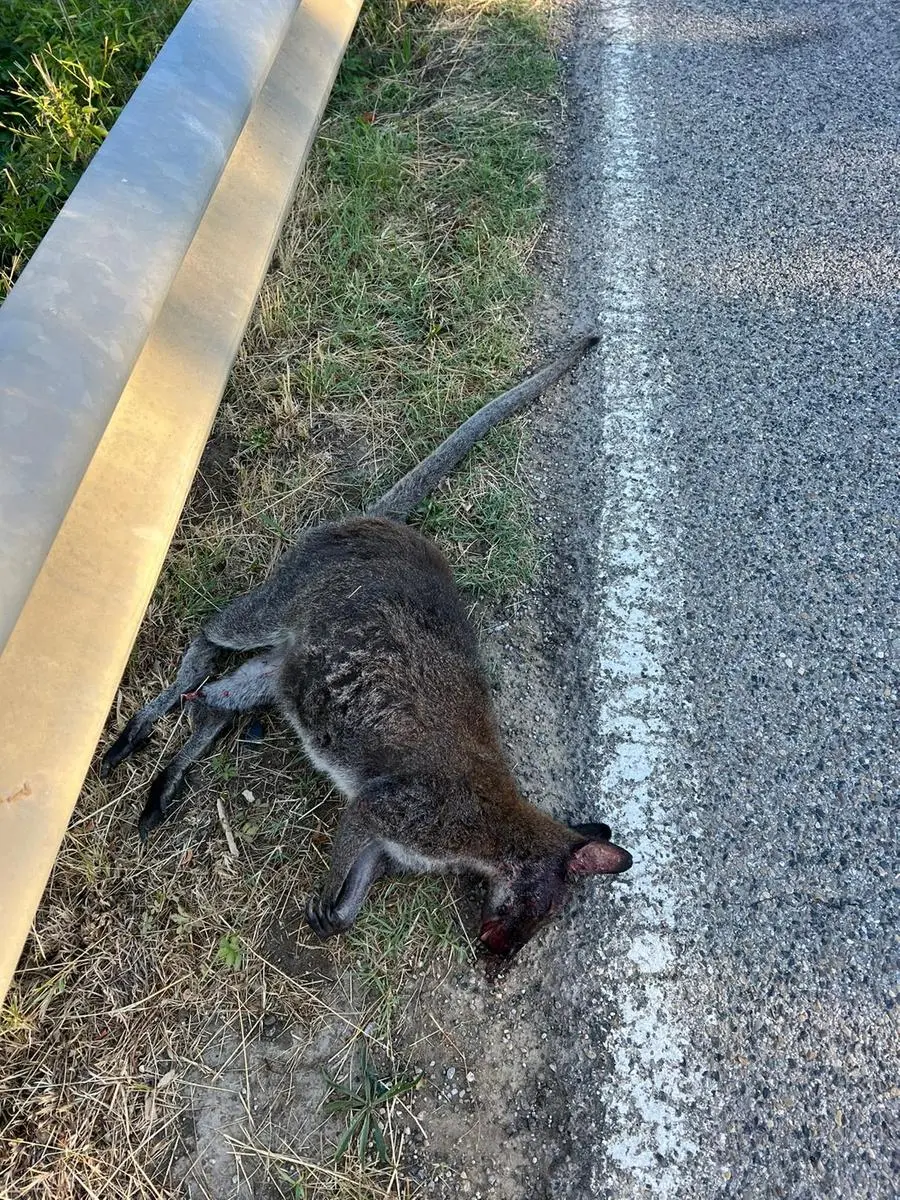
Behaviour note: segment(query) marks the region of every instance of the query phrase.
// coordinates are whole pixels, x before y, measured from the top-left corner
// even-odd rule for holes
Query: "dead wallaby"
[[[582,336],[535,375],[481,409],[363,515],[308,531],[281,559],[269,579],[212,617],[187,649],[174,684],[134,716],[103,758],[103,775],[147,741],[155,721],[183,699],[189,706],[193,733],[152,784],[139,826],[142,839],[170,813],[182,790],[188,769],[240,713],[275,706],[296,730],[312,763],[327,774],[348,800],[334,840],[331,867],[321,895],[308,904],[309,925],[324,938],[352,925],[374,880],[391,873],[465,871],[482,877],[487,885],[480,938],[492,952],[515,953],[564,903],[574,877],[627,870],[630,854],[611,843],[607,825],[565,826],[522,799],[507,766],[470,622],[446,559],[431,541],[401,522],[489,429],[542,393],[598,340]],[[263,651],[226,676],[212,680],[218,655],[223,651]]]

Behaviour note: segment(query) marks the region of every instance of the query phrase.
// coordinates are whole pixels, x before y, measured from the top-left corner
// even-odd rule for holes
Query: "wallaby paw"
[[[152,731],[148,728],[142,728],[138,726],[136,717],[132,717],[110,747],[102,757],[99,769],[99,774],[102,779],[106,779],[113,769],[143,746],[150,738]]]
[[[167,769],[157,775],[151,783],[147,800],[138,822],[138,831],[141,842],[145,844],[151,831],[167,819],[173,808],[177,805],[184,787],[185,779],[184,774],[173,774]]]
[[[306,919],[314,933],[323,940],[344,932],[348,928],[350,923],[341,921],[336,915],[331,905],[323,897],[314,896],[309,899],[306,910]]]

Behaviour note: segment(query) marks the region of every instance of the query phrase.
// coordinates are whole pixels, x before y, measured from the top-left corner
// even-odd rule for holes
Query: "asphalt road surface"
[[[571,36],[570,167],[561,187],[562,307],[602,321],[605,349],[579,375],[581,415],[593,413],[593,432],[572,457],[585,489],[578,538],[594,537],[594,586],[582,609],[590,630],[589,710],[593,734],[581,780],[638,861],[606,906],[584,906],[587,950],[553,968],[578,1046],[605,1045],[602,1086],[592,1055],[572,1054],[561,1082],[570,1113],[570,1160],[551,1169],[544,1191],[555,1197],[786,1197],[792,1200],[885,1200],[900,1193],[897,1008],[898,737],[898,409],[898,151],[900,11],[891,3],[581,1]]]

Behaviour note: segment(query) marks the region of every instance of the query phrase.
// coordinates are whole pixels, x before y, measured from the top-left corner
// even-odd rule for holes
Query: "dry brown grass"
[[[120,770],[111,785],[88,779],[0,1021],[0,1196],[60,1200],[214,1195],[191,1168],[199,1112],[220,1092],[240,1108],[217,1147],[241,1195],[369,1199],[412,1195],[397,1166],[410,1113],[401,1095],[378,1107],[377,1119],[389,1151],[386,1164],[352,1153],[334,1160],[341,1119],[321,1114],[327,1076],[354,1081],[362,1043],[386,1080],[403,1075],[390,1040],[398,1002],[410,979],[463,960],[471,953],[449,890],[437,880],[388,885],[369,907],[352,936],[322,949],[300,919],[303,900],[324,868],[335,797],[305,766],[295,741],[273,720],[262,743],[235,733],[199,773],[184,811],[141,852],[133,825],[147,782],[184,731],[180,715],[161,728],[150,751]],[[435,1],[409,10],[374,4],[355,41],[238,361],[206,456],[118,698],[114,726],[167,682],[199,618],[267,573],[292,531],[324,515],[354,508],[396,476],[474,408],[521,372],[529,287],[525,265],[540,228],[543,119],[554,73],[530,4],[507,0],[449,5]],[[520,434],[515,427],[500,431],[428,507],[424,519],[480,594],[497,594],[519,582],[533,558],[527,513],[515,476]]]

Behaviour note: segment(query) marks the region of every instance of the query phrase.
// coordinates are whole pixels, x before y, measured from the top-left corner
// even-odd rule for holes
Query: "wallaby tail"
[[[425,459],[406,474],[383,496],[366,508],[367,515],[389,517],[403,522],[423,499],[455,468],[471,449],[489,430],[536,399],[582,358],[584,354],[599,341],[599,335],[591,333],[579,337],[531,376],[508,391],[486,404],[451,434]]]

